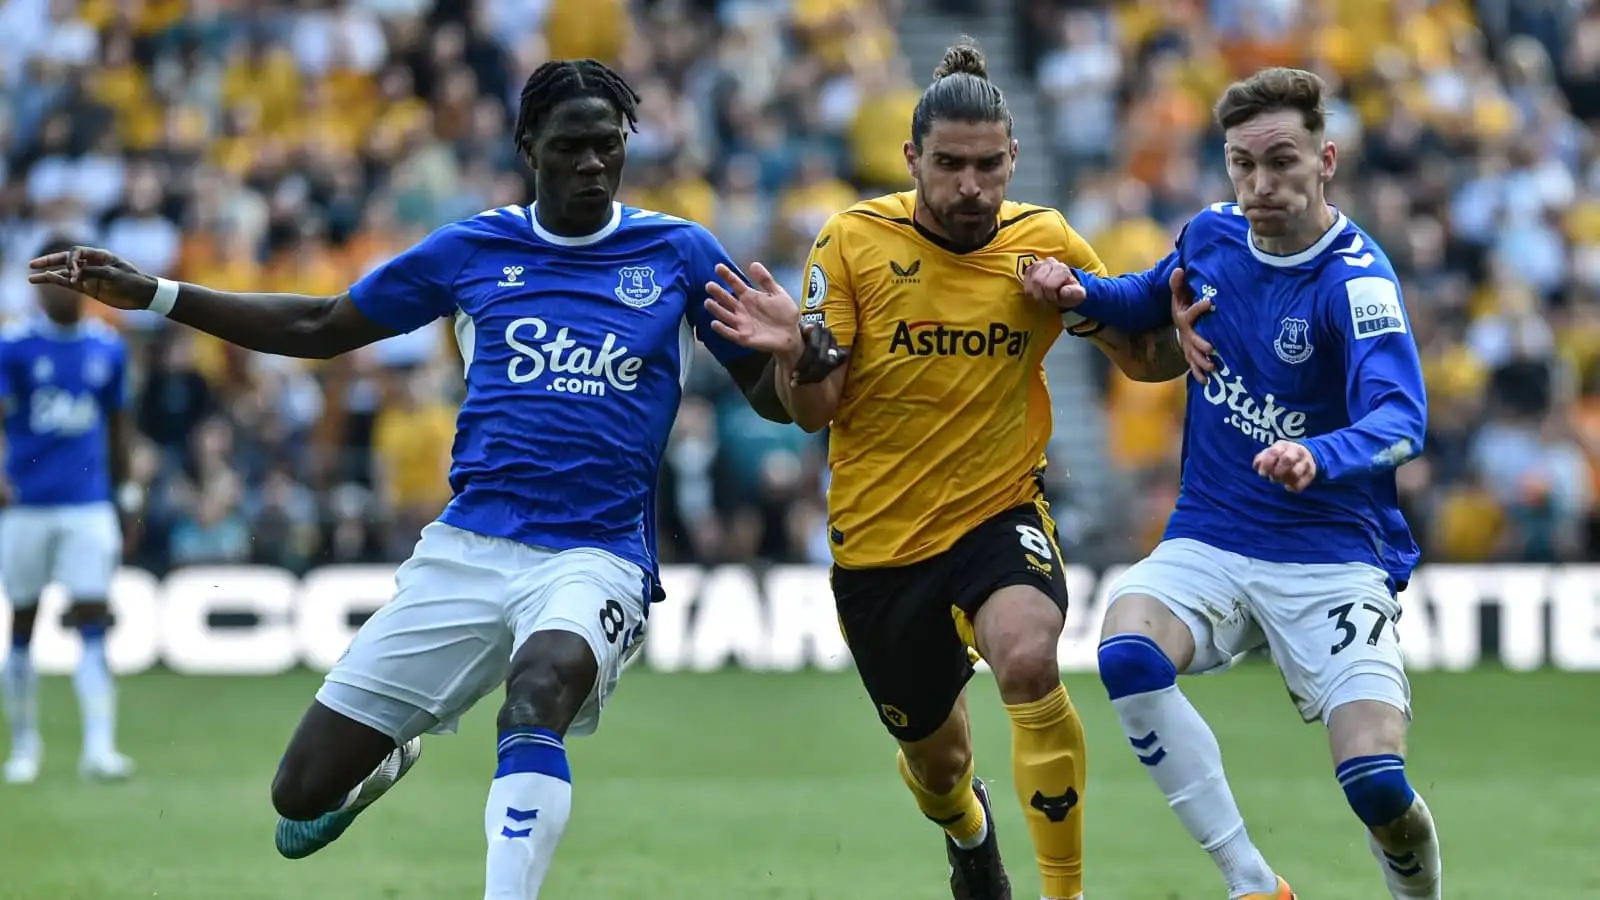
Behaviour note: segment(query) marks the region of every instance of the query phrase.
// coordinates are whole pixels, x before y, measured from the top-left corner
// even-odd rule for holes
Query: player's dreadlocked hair
[[[934,81],[925,89],[914,110],[912,124],[912,142],[920,153],[924,138],[935,120],[949,120],[967,122],[1003,122],[1009,135],[1012,130],[1012,118],[1001,90],[989,80],[985,58],[970,37],[963,36],[956,45],[949,48],[934,75]]]
[[[596,97],[609,101],[624,118],[630,130],[637,131],[637,103],[641,98],[620,75],[599,61],[591,58],[576,60],[553,60],[540,65],[529,77],[521,93],[519,114],[515,126],[515,139],[518,150],[530,154],[534,136],[544,117],[558,104],[568,100]]]

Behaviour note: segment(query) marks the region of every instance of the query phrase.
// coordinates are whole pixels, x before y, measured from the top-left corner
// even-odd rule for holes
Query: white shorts
[[[121,560],[122,542],[120,523],[115,507],[110,502],[59,506],[17,506],[6,509],[0,517],[0,582],[11,605],[26,608],[35,605],[46,586],[53,582],[61,584],[72,601],[88,600],[103,601],[108,598],[110,587]]]
[[[1410,689],[1394,625],[1402,610],[1383,571],[1367,564],[1288,564],[1252,559],[1187,538],[1162,541],[1150,556],[1126,570],[1110,588],[1110,603],[1127,594],[1150,595],[1164,604],[1191,629],[1197,651],[1185,674],[1197,674],[1227,669],[1242,653],[1267,645],[1305,722],[1324,720],[1335,707],[1362,699],[1388,703],[1410,716]]]
[[[426,526],[412,555],[396,572],[396,595],[363,625],[316,695],[322,705],[403,742],[424,732],[453,733],[462,714],[505,681],[513,653],[536,631],[567,631],[585,638],[599,663],[595,686],[569,728],[569,734],[591,734],[626,662],[641,646],[649,602],[648,579],[640,567],[599,549],[545,550],[435,522]]]

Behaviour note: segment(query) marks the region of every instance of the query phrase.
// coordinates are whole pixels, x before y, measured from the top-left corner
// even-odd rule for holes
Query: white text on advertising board
[[[162,580],[135,568],[119,572],[110,598],[118,620],[108,648],[112,665],[118,673],[134,673],[162,664],[178,672],[199,675],[274,674],[301,666],[324,672],[340,657],[355,630],[350,623],[388,602],[394,590],[394,566],[339,566],[315,570],[302,578],[273,567],[238,566],[179,570]],[[1571,671],[1600,671],[1600,566],[1434,566],[1421,568],[1402,600],[1406,609],[1397,629],[1411,669],[1463,670],[1480,664],[1486,636],[1508,669],[1527,670],[1548,666]],[[824,566],[781,566],[769,568],[668,566],[662,573],[669,600],[652,608],[644,654],[644,664],[661,671],[706,671],[730,666],[757,671],[841,670],[851,663],[838,628]],[[1105,601],[1103,591],[1120,570],[1097,573],[1085,568],[1067,569],[1073,602],[1059,648],[1063,671],[1091,672]],[[54,587],[46,592],[34,642],[36,664],[46,673],[70,673],[77,657],[77,639],[59,625],[65,599]],[[211,620],[221,613],[248,613],[254,623],[244,627],[217,627]],[[1498,634],[1480,634],[1481,609],[1498,610]],[[9,631],[9,613],[0,613],[0,639]]]

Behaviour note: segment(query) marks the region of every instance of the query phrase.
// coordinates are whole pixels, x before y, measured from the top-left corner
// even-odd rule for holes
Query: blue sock
[[[87,623],[79,627],[82,651],[79,663],[74,673],[74,684],[79,704],[82,722],[83,754],[86,758],[103,758],[115,752],[115,718],[116,706],[115,689],[106,654],[106,629],[104,623]]]
[[[1379,827],[1393,823],[1409,809],[1415,799],[1415,793],[1406,779],[1404,759],[1397,755],[1386,754],[1350,758],[1336,767],[1336,776],[1352,809],[1361,821],[1370,827]]]
[[[37,679],[31,660],[30,635],[13,633],[11,637],[11,646],[4,665],[2,682],[5,710],[10,726],[13,753],[23,746],[37,741],[36,695]]]
[[[500,732],[496,774],[490,788],[485,817],[487,843],[485,900],[523,900],[537,896],[571,812],[571,775],[562,737],[552,730],[541,728],[519,728]]]
[[[1393,897],[1408,900],[1439,900],[1442,892],[1442,868],[1440,847],[1433,819],[1426,805],[1410,785],[1406,776],[1404,759],[1398,755],[1383,754],[1351,758],[1337,767],[1336,774],[1352,809],[1370,830],[1369,847],[1378,863]]]
[[[1158,691],[1175,686],[1178,674],[1176,667],[1152,638],[1135,634],[1120,634],[1106,639],[1099,645],[1097,657],[1099,674],[1110,699],[1114,701],[1127,696]]]

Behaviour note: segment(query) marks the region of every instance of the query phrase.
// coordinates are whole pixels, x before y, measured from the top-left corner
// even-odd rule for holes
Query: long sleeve
[[[1172,324],[1169,280],[1173,269],[1180,266],[1178,252],[1174,250],[1149,270],[1112,277],[1099,276],[1074,268],[1074,274],[1085,289],[1086,299],[1073,310],[1090,319],[1121,330],[1128,334],[1138,334]]]
[[[1346,397],[1352,425],[1304,441],[1318,465],[1318,479],[1336,482],[1392,470],[1422,454],[1427,418],[1426,394],[1419,354],[1409,330],[1398,286],[1389,277],[1375,276],[1352,279],[1343,284],[1343,296],[1333,300],[1335,327],[1345,346],[1347,378]],[[1348,318],[1341,310],[1348,300]]]

